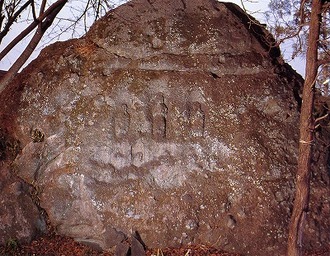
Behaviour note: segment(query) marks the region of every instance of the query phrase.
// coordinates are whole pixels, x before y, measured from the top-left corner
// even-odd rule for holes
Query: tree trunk
[[[321,12],[322,2],[321,0],[312,0],[311,13],[309,28],[308,45],[306,56],[306,70],[305,81],[303,89],[303,93],[300,122],[300,138],[299,145],[298,168],[296,175],[296,192],[291,219],[289,227],[288,247],[287,256],[301,256],[303,252],[302,249],[302,240],[304,223],[308,209],[309,199],[310,184],[311,163],[313,139],[314,121],[313,115],[315,82],[316,80],[318,69],[318,42],[320,31]]]

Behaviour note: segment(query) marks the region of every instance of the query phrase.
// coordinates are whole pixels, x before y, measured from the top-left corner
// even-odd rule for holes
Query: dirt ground
[[[63,237],[56,235],[48,236],[42,237],[34,241],[28,245],[19,245],[12,241],[8,243],[6,247],[0,247],[0,255],[5,256],[28,256],[76,256],[109,256],[113,254],[105,252],[99,252],[85,245],[76,242],[71,238]],[[228,256],[240,256],[237,254],[232,254],[201,245],[197,246],[193,246],[182,248],[170,248],[159,250],[161,249],[147,249],[146,255],[149,256],[174,256],[178,255],[187,256],[197,255]]]
[[[0,247],[0,255],[3,256],[73,256],[108,256],[113,255],[107,252],[99,252],[85,245],[75,242],[72,238],[64,237],[54,234],[41,237],[27,245],[19,245],[15,240],[8,241],[6,246]],[[214,248],[203,245],[195,245],[180,248],[152,249],[147,249],[146,256],[241,256],[238,254],[228,253]],[[308,256],[328,256],[329,251],[322,250],[324,251],[313,252],[309,252],[304,255]]]

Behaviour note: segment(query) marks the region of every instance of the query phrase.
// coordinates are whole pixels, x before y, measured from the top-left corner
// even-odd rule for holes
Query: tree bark
[[[321,14],[322,0],[312,0],[311,13],[309,26],[308,47],[306,55],[306,69],[305,81],[303,91],[300,124],[300,137],[299,146],[298,167],[296,175],[296,189],[294,205],[289,227],[288,245],[287,256],[301,256],[303,252],[302,249],[302,243],[304,223],[308,210],[310,187],[311,162],[314,130],[314,120],[313,116],[315,83],[318,71],[318,42],[320,31]]]

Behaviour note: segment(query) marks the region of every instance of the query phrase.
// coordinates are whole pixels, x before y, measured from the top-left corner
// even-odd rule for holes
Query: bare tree
[[[4,90],[31,55],[41,40],[45,35],[46,31],[51,27],[56,19],[55,27],[61,28],[57,32],[53,32],[53,37],[57,37],[62,33],[69,30],[76,31],[78,25],[82,22],[84,25],[84,29],[87,30],[88,26],[87,21],[88,17],[92,16],[94,21],[101,17],[107,11],[113,7],[113,5],[110,0],[84,0],[82,7],[76,7],[80,1],[56,0],[57,1],[37,0],[0,0],[0,44],[2,44],[3,40],[7,35],[14,25],[20,22],[24,22],[29,25],[14,38],[10,42],[0,53],[0,61],[18,44],[31,33],[34,33],[27,46],[5,74],[0,79],[0,93]],[[72,17],[59,17],[59,14],[63,7],[70,5],[70,7]],[[66,27],[60,23],[66,21]]]
[[[303,246],[302,242],[304,227],[304,223],[309,206],[311,163],[312,153],[314,141],[314,132],[320,121],[328,117],[328,113],[324,116],[319,117],[315,119],[313,113],[315,108],[314,104],[316,88],[325,95],[329,97],[330,55],[330,0],[271,0],[269,6],[270,11],[265,12],[268,23],[268,27],[275,38],[275,46],[278,46],[284,42],[290,40],[293,48],[292,57],[302,56],[306,58],[305,75],[305,80],[303,88],[300,121],[300,134],[299,147],[298,166],[296,176],[296,190],[294,203],[289,227],[287,256],[300,256],[303,252]],[[241,0],[242,6],[244,1]]]
[[[306,56],[306,72],[303,90],[300,124],[300,133],[299,148],[298,167],[296,175],[296,192],[292,215],[289,227],[288,248],[287,254],[290,256],[302,255],[302,241],[304,226],[304,222],[308,211],[310,188],[311,159],[312,155],[312,148],[314,137],[314,133],[315,121],[313,116],[315,92],[315,85],[317,77],[319,64],[318,63],[318,44],[320,33],[322,2],[321,0],[312,0],[312,4],[310,8],[309,31]],[[303,10],[305,2],[301,2],[301,9]]]
[[[302,255],[303,246],[302,242],[304,227],[304,223],[309,206],[311,163],[313,145],[314,141],[314,131],[317,124],[313,116],[316,85],[319,78],[324,81],[325,77],[330,75],[328,67],[330,61],[329,48],[330,44],[329,31],[330,5],[328,0],[271,0],[269,7],[271,11],[267,13],[267,17],[271,22],[272,33],[277,37],[277,44],[289,39],[293,40],[293,58],[299,55],[303,55],[306,59],[305,74],[305,80],[303,88],[302,101],[300,120],[300,134],[299,147],[298,166],[296,176],[296,190],[294,203],[289,228],[287,256],[294,256]],[[322,65],[323,74],[319,76],[319,69]],[[323,85],[319,81],[319,87]]]
[[[32,23],[15,38],[0,54],[0,60],[20,41],[32,31],[37,27],[33,37],[28,45],[0,82],[0,92],[4,90],[4,89],[27,60],[32,53],[35,49],[38,44],[46,31],[51,25],[56,17],[68,0],[59,0],[45,10],[46,6],[46,0],[43,0],[40,7],[39,15],[37,17],[36,11],[35,4],[33,0],[31,0],[26,2],[23,6],[19,8],[16,12],[12,11],[15,7],[15,0],[12,7],[6,8],[10,10],[9,18],[3,31],[3,37],[8,33],[10,26],[12,26],[21,12],[26,8],[31,5],[32,14],[34,18]]]

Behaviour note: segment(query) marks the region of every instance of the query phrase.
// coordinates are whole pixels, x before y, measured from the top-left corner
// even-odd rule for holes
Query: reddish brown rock
[[[264,38],[270,38],[266,31],[254,23],[236,5],[214,1],[134,0],[108,13],[94,25],[84,38],[51,45],[17,78],[16,88],[6,92],[1,96],[4,103],[0,117],[11,135],[19,140],[22,149],[12,164],[14,172],[28,183],[37,184],[40,189],[40,206],[47,212],[51,222],[60,233],[104,249],[114,249],[134,230],[138,231],[147,246],[157,248],[193,243],[207,244],[230,251],[252,255],[284,255],[287,229],[292,203],[296,165],[299,113],[298,89],[303,81],[290,67],[282,62],[277,48],[268,48]],[[313,236],[308,236],[306,242],[321,247],[330,242],[323,230],[310,226]],[[310,219],[329,227],[323,216],[317,219],[312,214]]]
[[[19,152],[20,150],[20,145],[19,141],[10,136],[6,130],[0,129],[0,192],[0,245],[18,242],[28,243],[29,242],[40,233],[46,231],[46,223],[37,205],[38,203],[36,188],[26,183],[9,171],[12,167],[8,165]]]

